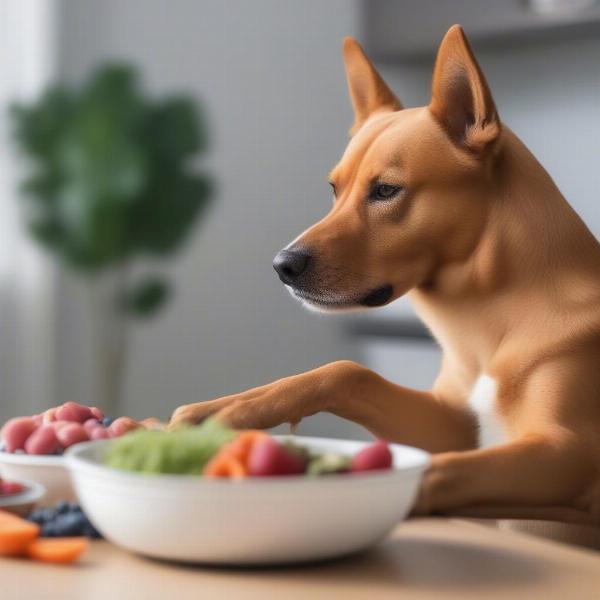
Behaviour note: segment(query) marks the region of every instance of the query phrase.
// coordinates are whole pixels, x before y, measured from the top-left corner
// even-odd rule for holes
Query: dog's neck
[[[465,261],[441,266],[427,285],[412,291],[410,297],[417,311],[445,349],[469,346],[468,339],[472,341],[470,351],[475,354],[481,370],[498,349],[500,342],[522,325],[524,318],[542,320],[545,315],[563,313],[597,303],[600,299],[600,245],[582,221],[566,201],[548,174],[535,158],[513,133],[505,129],[499,144],[489,197],[481,199],[489,203],[488,217],[477,246]]]

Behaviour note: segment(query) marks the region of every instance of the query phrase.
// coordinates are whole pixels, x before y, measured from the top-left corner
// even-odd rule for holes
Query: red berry
[[[74,444],[90,440],[88,434],[82,424],[71,422],[57,431],[56,435],[59,442],[63,448],[67,448]]]
[[[13,452],[16,450],[24,448],[27,438],[36,430],[37,426],[33,418],[31,417],[17,417],[9,420],[3,427],[1,432],[1,436],[8,452]]]
[[[93,417],[92,411],[89,407],[73,402],[66,402],[56,410],[56,418],[59,420],[64,420],[82,423]]]
[[[109,431],[110,437],[118,437],[130,431],[141,427],[141,425],[130,417],[119,417],[113,421],[108,429]]]
[[[56,413],[58,409],[56,408],[50,408],[45,411],[42,415],[42,424],[47,424],[57,420]]]
[[[100,409],[96,407],[90,407],[91,415],[92,413],[93,417],[99,420],[103,419],[104,415],[103,411]]]
[[[23,492],[25,488],[21,483],[16,482],[0,481],[0,495],[6,495],[4,496],[18,494]]]
[[[90,440],[95,440],[106,439],[110,437],[108,431],[104,428],[101,426],[98,427],[93,429],[89,434]]]
[[[30,435],[25,444],[25,451],[29,454],[39,454],[37,455],[52,454],[62,449],[57,439],[55,429],[50,425],[44,425]]]
[[[94,429],[102,427],[102,426],[96,418],[90,418],[83,423],[83,426],[89,436]]]
[[[305,470],[305,461],[299,456],[289,451],[282,445],[272,438],[266,437],[263,439],[257,440],[250,453],[248,461],[248,468],[250,476],[277,476],[302,474]]]
[[[391,452],[387,443],[383,440],[379,440],[374,443],[366,447],[355,455],[352,459],[351,464],[351,471],[356,472],[391,469],[393,461]]]
[[[71,422],[70,421],[62,420],[54,420],[56,421],[52,421],[49,425],[54,428],[55,432],[57,432],[61,429],[71,424]]]

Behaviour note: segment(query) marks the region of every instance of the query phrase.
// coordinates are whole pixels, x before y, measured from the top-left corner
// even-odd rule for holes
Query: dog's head
[[[433,285],[437,274],[444,265],[466,259],[476,246],[484,227],[487,213],[486,192],[493,175],[494,150],[501,128],[492,96],[461,28],[456,25],[449,30],[440,46],[433,77],[432,99],[428,107],[404,109],[354,39],[345,39],[344,56],[350,94],[355,116],[349,146],[329,176],[334,196],[333,207],[327,216],[307,230],[275,257],[274,267],[292,294],[309,306],[323,310],[336,310],[383,305],[397,298],[412,288]]]

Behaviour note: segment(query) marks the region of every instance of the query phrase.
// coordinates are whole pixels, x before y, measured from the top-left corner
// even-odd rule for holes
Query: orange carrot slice
[[[229,478],[238,479],[246,477],[248,474],[246,467],[236,458],[227,454],[218,454],[207,463],[203,471],[203,475],[208,478]]]
[[[66,537],[64,538],[39,538],[28,545],[26,549],[26,555],[33,559],[46,562],[63,563],[70,563],[76,561],[79,557],[90,545],[86,537]]]
[[[257,441],[269,436],[265,432],[258,430],[247,430],[238,434],[235,439],[223,446],[215,456],[208,462],[203,471],[203,476],[210,478],[227,477],[234,478],[242,478],[248,476],[248,459],[251,452],[252,448]]]
[[[40,528],[39,526],[6,511],[0,510],[0,555],[8,555],[13,556],[18,555],[22,555],[30,543],[38,537]]]
[[[254,445],[259,440],[269,436],[264,431],[256,430],[249,430],[242,432],[232,441],[223,448],[222,451],[238,459],[243,465],[247,466],[249,456]]]

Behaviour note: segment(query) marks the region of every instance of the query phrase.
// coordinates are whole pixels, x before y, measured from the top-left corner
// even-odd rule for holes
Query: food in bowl
[[[99,408],[86,406],[73,402],[68,402],[60,406],[51,408],[37,415],[13,418],[6,422],[0,430],[0,474],[7,479],[35,481],[42,485],[46,491],[42,504],[51,505],[62,500],[76,501],[76,497],[62,455],[65,450],[81,441],[107,439],[121,436],[134,429],[144,427],[157,427],[161,425],[153,418],[138,422],[128,417],[108,418]]]
[[[364,448],[353,457],[340,454],[314,452],[298,443],[289,441],[283,443],[262,430],[235,431],[210,418],[200,426],[185,428],[173,432],[138,430],[110,445],[105,459],[106,465],[119,469],[144,473],[201,475],[207,478],[244,479],[250,477],[265,477],[298,475],[319,476],[334,473],[353,473],[392,468],[392,455],[387,443],[380,440]]]
[[[197,427],[184,428],[173,432],[144,430],[135,431],[111,443],[106,458],[106,464],[119,469],[146,473],[199,474],[204,466],[222,445],[232,440],[236,435],[234,431],[213,420],[209,420]]]
[[[68,450],[65,457],[81,505],[93,524],[109,541],[132,551],[157,558],[203,563],[237,565],[278,564],[329,558],[364,549],[382,539],[409,511],[414,501],[422,475],[429,462],[427,453],[419,449],[393,444],[387,445],[393,459],[392,468],[372,470],[355,475],[335,470],[328,476],[309,476],[308,471],[298,476],[249,476],[239,479],[204,477],[190,453],[185,452],[181,462],[169,452],[165,458],[161,453],[146,461],[138,454],[126,468],[108,466],[113,448],[139,436],[136,431],[122,438],[77,445]],[[312,457],[339,456],[351,460],[372,444],[364,442],[304,437],[271,436],[284,448],[291,442]],[[165,474],[162,464],[172,465]],[[209,460],[202,454],[205,467]]]
[[[4,451],[11,453],[23,453],[33,455],[51,455],[62,454],[66,448],[84,441],[118,437],[143,425],[128,417],[120,417],[113,420],[105,416],[99,408],[86,406],[73,402],[67,402],[58,407],[51,408],[42,413],[31,416],[16,417],[6,422],[0,433],[0,442]]]
[[[14,481],[3,480],[0,476],[0,497],[14,496],[14,495],[23,493],[26,488],[22,483]]]
[[[28,514],[40,501],[45,495],[46,491],[45,487],[37,482],[20,480],[18,481],[10,481],[5,479],[0,481],[0,509],[23,516]]]
[[[4,451],[0,453],[0,473],[4,478],[12,480],[35,482],[41,486],[45,491],[40,503],[44,505],[50,505],[64,499],[69,500],[76,500],[75,494],[71,484],[70,476],[66,467],[64,457],[60,455],[30,455],[23,453],[12,453]]]

